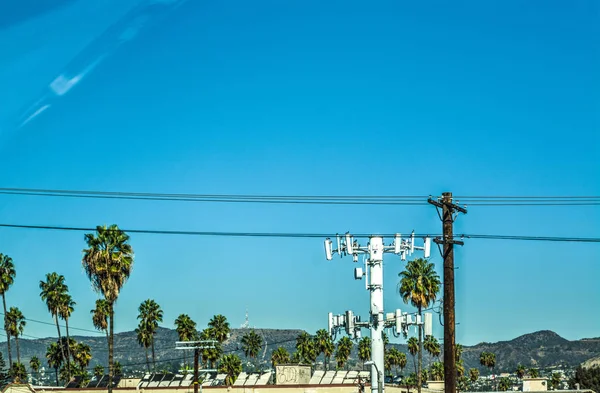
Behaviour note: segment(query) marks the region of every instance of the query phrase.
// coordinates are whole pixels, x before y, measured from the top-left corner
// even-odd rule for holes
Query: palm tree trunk
[[[61,352],[61,354],[64,361],[66,359],[65,356],[60,329],[59,323],[58,320],[58,316],[57,312],[54,316],[58,334],[58,341]]]
[[[65,318],[67,343],[66,348],[67,346],[67,375],[70,380],[71,375],[70,368],[70,360],[71,356],[70,351],[70,342],[69,337],[70,339],[69,333],[68,322],[68,318]]]
[[[149,362],[148,349],[149,348],[145,347],[145,352],[147,367],[148,372],[150,373],[150,367]]]
[[[6,304],[5,295],[6,294],[2,293],[3,304],[4,312],[4,326],[7,337],[7,343],[8,355],[9,363],[8,368],[12,367],[12,358],[10,342],[10,335],[8,331],[8,328],[6,318],[7,320],[6,313],[7,315]]]
[[[113,372],[114,368],[113,361],[114,329],[114,305],[111,303],[109,306],[109,344],[108,342],[109,350],[108,374],[109,378],[108,389],[108,393],[112,393],[113,389]]]
[[[20,351],[19,346],[18,337],[19,336],[15,335],[16,348],[17,354],[17,362],[20,363]]]
[[[418,346],[419,344],[418,353],[418,364],[417,381],[418,387],[417,385],[418,393],[421,393],[422,379],[422,354],[423,350],[422,333],[423,333],[422,329],[422,325],[419,325],[418,330],[419,334],[418,341],[419,341]],[[422,322],[422,309],[419,305],[418,310],[419,316]]]
[[[58,367],[56,367],[55,370],[56,386],[59,386],[58,371]]]
[[[155,352],[154,343],[154,335],[152,335],[152,339],[151,343],[152,347],[152,354],[153,366],[153,370],[156,372]]]

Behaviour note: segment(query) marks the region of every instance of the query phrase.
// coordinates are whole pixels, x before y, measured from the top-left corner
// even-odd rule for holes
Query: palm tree
[[[38,357],[34,355],[30,360],[29,365],[30,365],[30,369],[32,373],[32,377],[35,376],[37,377],[37,374],[41,366],[41,365],[40,361]]]
[[[475,368],[471,368],[469,371],[469,378],[472,383],[476,382],[478,380],[479,376],[479,369]]]
[[[300,362],[305,362],[311,364],[316,360],[317,354],[317,344],[311,335],[306,332],[302,332],[297,336],[296,341],[296,350],[300,357]]]
[[[364,337],[359,341],[358,346],[358,356],[359,360],[363,362],[363,370],[365,361],[370,360],[371,356],[371,339],[368,337]]]
[[[6,300],[5,296],[7,291],[14,282],[16,275],[16,271],[13,263],[12,258],[7,255],[0,253],[0,294],[2,295],[4,315],[4,326],[7,338],[7,344],[9,365],[12,365],[12,358],[10,342],[10,337],[6,321],[7,313]]]
[[[480,363],[481,365],[490,369],[491,374],[494,367],[496,362],[495,354],[490,352],[485,352],[485,351],[480,354]]]
[[[550,382],[551,387],[555,390],[560,386],[561,380],[561,374],[557,372],[554,372],[552,375]]]
[[[290,355],[288,351],[283,347],[279,347],[274,351],[272,352],[271,359],[273,370],[276,366],[281,364],[285,364],[290,362]]]
[[[414,337],[410,337],[407,343],[409,352],[411,354],[413,358],[413,362],[415,370],[415,374],[417,372],[416,359],[416,355],[419,351],[419,345],[418,340]]]
[[[212,337],[222,344],[228,337],[230,332],[230,326],[225,316],[219,314],[214,316],[208,323],[209,328],[212,330]]]
[[[104,374],[104,368],[101,364],[97,364],[94,368],[94,376],[98,377],[96,378],[103,376]]]
[[[402,370],[406,367],[407,361],[406,355],[398,350],[396,347],[391,347],[386,355],[387,356],[389,355],[390,366],[394,366],[398,367]]]
[[[526,370],[524,366],[520,364],[517,366],[516,373],[517,377],[520,379],[522,379],[524,376],[526,372]]]
[[[6,340],[10,340],[10,334],[15,338],[17,355],[17,363],[21,364],[20,359],[20,351],[18,337],[23,334],[26,323],[25,317],[20,310],[16,307],[11,307],[8,312],[6,316],[6,321],[8,328],[9,335]]]
[[[112,393],[113,377],[114,319],[114,306],[121,289],[129,277],[133,266],[133,250],[129,242],[129,236],[115,225],[108,226],[97,226],[96,234],[85,234],[85,240],[88,247],[83,250],[84,254],[82,261],[86,274],[90,280],[95,291],[101,293],[108,304],[109,318],[109,352],[108,373],[109,377],[108,392]]]
[[[426,259],[419,258],[407,263],[406,270],[400,273],[399,293],[406,304],[410,303],[417,308],[419,316],[422,316],[422,310],[427,307],[436,300],[441,283],[439,277],[434,268],[434,264],[427,261]],[[418,331],[419,335],[418,348],[419,346],[418,357],[417,388],[419,393],[421,392],[421,385],[422,355],[423,351],[422,344],[422,325],[419,325]]]
[[[95,303],[95,308],[90,311],[92,315],[92,320],[94,327],[98,330],[104,331],[106,335],[107,342],[107,346],[110,346],[108,327],[109,307],[108,302],[104,299],[97,299]]]
[[[158,327],[158,323],[163,321],[163,312],[159,305],[152,299],[148,299],[141,303],[138,309],[139,312],[138,319],[140,319],[140,326],[143,326],[147,331],[151,338],[151,342],[153,365],[154,370],[156,370],[156,362],[155,355],[154,338],[156,331]]]
[[[73,353],[73,357],[75,361],[81,370],[85,370],[88,366],[92,358],[91,350],[90,346],[84,343],[80,342],[75,345],[75,349]]]
[[[432,364],[430,368],[431,370],[431,376],[434,381],[440,381],[444,379],[444,367],[442,362],[438,361],[437,361]]]
[[[317,349],[318,354],[323,353],[324,357],[324,367],[325,371],[327,371],[331,356],[332,356],[335,349],[335,346],[332,339],[330,334],[324,329],[321,329],[316,332],[315,342]]]
[[[68,320],[73,312],[76,304],[73,300],[70,294],[68,294],[65,289],[65,293],[60,297],[58,307],[58,316],[65,321],[65,327],[67,342],[69,342],[70,334],[69,336]],[[69,346],[67,346],[67,364],[68,368],[67,371],[70,377],[70,361],[71,355]]]
[[[47,361],[49,367],[54,368],[55,372],[56,383],[57,387],[59,384],[58,375],[58,371],[64,361],[64,357],[62,356],[61,347],[58,343],[51,343],[47,349],[46,353],[46,357]]]
[[[538,378],[539,374],[538,369],[534,368],[530,368],[528,372],[530,378]]]
[[[337,363],[337,368],[342,368],[346,365],[349,358],[352,350],[353,344],[349,337],[345,336],[338,341],[337,350],[335,355]]]
[[[197,335],[196,324],[187,314],[182,314],[177,317],[174,323],[178,334],[179,341],[189,341],[193,339]],[[187,365],[186,352],[184,350],[184,364]]]
[[[219,359],[222,353],[222,345],[218,342],[210,348],[206,348],[202,350],[202,358],[204,363],[208,363],[210,366],[210,368],[213,368],[214,363]],[[200,340],[214,340],[218,341],[215,336],[214,330],[209,327],[201,332],[199,336]]]
[[[222,373],[226,374],[225,381],[226,386],[232,386],[235,382],[239,374],[242,370],[241,360],[238,356],[234,354],[225,355],[220,363],[218,371]]]
[[[54,317],[58,335],[59,342],[61,342],[62,338],[60,330],[60,326],[58,320],[61,304],[62,297],[68,292],[68,287],[65,283],[65,277],[55,272],[46,274],[46,281],[40,281],[39,286],[41,290],[40,296],[42,301],[46,303],[49,312]],[[60,349],[64,361],[67,362],[67,359],[65,355],[63,346],[61,344]]]
[[[26,368],[25,370],[25,365],[19,362],[15,363],[13,363],[13,364],[10,371],[10,375],[14,380],[16,383],[20,383],[24,381],[26,381],[27,377]]]
[[[434,336],[429,335],[425,337],[425,339],[423,343],[423,348],[429,353],[430,357],[434,357],[438,358],[441,352],[440,344]],[[430,366],[431,364],[431,358],[430,360]]]
[[[508,378],[501,378],[498,385],[498,389],[501,391],[506,391],[508,390],[510,386],[510,380],[509,382]]]
[[[121,364],[119,361],[115,361],[114,364],[114,370],[115,376],[122,376],[123,374],[123,369]]]
[[[143,321],[140,321],[139,326],[135,330],[137,337],[137,343],[145,349],[145,353],[147,368],[148,372],[150,372],[150,366],[148,353],[148,349],[152,344],[152,336],[149,329],[145,326]]]
[[[247,359],[249,357],[255,359],[261,350],[263,346],[263,338],[260,336],[252,329],[249,333],[245,334],[241,339],[242,348]]]

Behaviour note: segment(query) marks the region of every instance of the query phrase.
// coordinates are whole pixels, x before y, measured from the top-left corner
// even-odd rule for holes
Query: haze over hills
[[[519,363],[529,367],[575,367],[588,360],[600,356],[600,337],[570,341],[551,331],[539,331],[518,337],[512,340],[493,343],[484,343],[464,347],[463,358],[467,369],[472,367],[480,368],[483,374],[490,372],[479,365],[479,356],[482,351],[495,352],[497,364],[493,372],[513,372]],[[143,370],[146,365],[146,352],[138,345],[135,331],[115,334],[115,358],[127,369]],[[158,370],[169,369],[177,366],[183,361],[184,353],[175,349],[175,342],[179,339],[174,329],[159,328],[155,341],[155,351]],[[271,351],[282,345],[292,354],[295,349],[295,339],[303,330],[275,329],[254,329],[267,343],[259,357],[270,365]],[[35,355],[42,360],[43,365],[47,367],[45,357],[46,347],[56,339],[48,338],[44,339],[20,339],[21,359],[27,365],[30,358]],[[72,336],[75,340],[84,342],[91,346],[93,358],[89,368],[99,363],[105,365],[107,361],[107,352],[106,337],[99,335],[94,337],[86,336]],[[251,329],[232,329],[231,336],[224,344],[224,353],[236,353],[243,358],[240,341],[242,336]],[[408,354],[408,363],[404,373],[413,371],[413,361],[405,344],[389,344]],[[355,344],[351,363],[361,367],[357,360]],[[7,359],[6,345],[2,342],[1,350],[5,360]],[[432,360],[424,353],[424,363],[427,367]],[[191,353],[186,356],[191,359]],[[13,360],[17,355],[13,353]]]

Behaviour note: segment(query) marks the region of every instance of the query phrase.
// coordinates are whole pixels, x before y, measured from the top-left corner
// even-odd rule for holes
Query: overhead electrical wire
[[[0,188],[0,194],[9,195],[59,197],[105,199],[162,201],[191,202],[249,203],[284,204],[348,205],[428,205],[427,199],[431,196],[422,195],[402,196],[324,195],[263,195],[241,194],[198,194],[176,193],[142,193],[138,192],[71,190],[24,188],[5,188]],[[595,206],[600,205],[600,196],[455,196],[454,200],[469,206]]]
[[[225,237],[252,237],[275,238],[320,238],[335,237],[337,234],[329,233],[294,233],[272,232],[229,232],[207,231],[167,230],[163,230],[119,228],[127,233],[149,234],[172,235]],[[548,236],[512,235],[470,234],[454,234],[454,238],[498,240],[546,241],[557,242],[580,242],[593,243],[600,242],[600,238],[592,237],[570,237]],[[0,228],[29,229],[44,230],[94,232],[97,228],[87,227],[41,225],[12,224],[0,223]],[[415,237],[441,237],[440,234],[424,233],[426,234],[415,234]],[[356,238],[367,238],[374,234],[352,234]],[[378,234],[379,236],[388,237],[394,237],[396,234]]]

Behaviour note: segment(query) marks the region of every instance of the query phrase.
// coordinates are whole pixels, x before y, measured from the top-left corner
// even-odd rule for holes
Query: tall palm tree
[[[288,351],[283,347],[278,347],[277,349],[272,352],[271,359],[273,370],[276,366],[281,364],[285,364],[290,362],[290,355]]]
[[[352,350],[353,344],[349,337],[345,336],[338,341],[337,350],[335,355],[337,363],[338,368],[343,368],[347,363],[349,359]]]
[[[8,312],[6,316],[8,327],[8,331],[10,335],[6,339],[10,341],[10,336],[11,334],[15,339],[17,355],[17,363],[21,363],[20,360],[19,336],[23,334],[26,323],[25,317],[20,310],[16,307],[11,307]]]
[[[413,362],[415,370],[415,374],[417,372],[416,357],[416,355],[419,351],[419,344],[417,338],[413,337],[410,337],[407,343],[409,352],[412,356],[413,358]]]
[[[532,378],[538,378],[539,374],[539,373],[538,369],[534,368],[530,368],[528,372],[529,376]]]
[[[330,334],[324,329],[319,329],[316,333],[315,342],[318,354],[324,354],[324,365],[325,371],[327,371],[331,356],[332,356],[335,349],[335,346],[332,339]]]
[[[479,376],[479,369],[475,368],[471,368],[469,371],[469,378],[472,383],[476,382],[478,380]]]
[[[135,331],[137,338],[138,344],[145,349],[145,353],[147,368],[148,372],[150,372],[150,365],[149,360],[148,349],[152,344],[152,335],[150,330],[144,325],[144,321],[140,321],[138,326]]]
[[[76,304],[73,300],[71,295],[66,292],[61,296],[59,300],[58,311],[58,316],[65,321],[65,327],[67,342],[71,341],[70,340],[69,329],[68,321],[71,315],[74,311],[74,307]],[[70,376],[70,361],[71,355],[69,346],[67,346],[67,364],[68,368],[67,371]]]
[[[96,233],[85,234],[85,240],[88,248],[83,250],[84,254],[82,262],[86,274],[90,280],[95,291],[101,293],[108,304],[109,318],[109,352],[108,373],[109,377],[108,392],[112,393],[113,385],[114,313],[114,307],[122,287],[130,276],[134,261],[133,250],[129,242],[129,236],[115,225],[108,226],[97,226]]]
[[[152,299],[148,299],[141,303],[138,309],[139,313],[137,318],[140,319],[140,326],[143,326],[147,330],[150,335],[151,339],[151,347],[152,351],[153,367],[156,371],[156,362],[155,355],[154,338],[156,331],[158,327],[158,323],[163,321],[163,312],[159,305]]]
[[[40,296],[42,301],[46,303],[49,312],[54,317],[58,335],[59,342],[61,342],[62,338],[58,319],[61,305],[61,301],[68,290],[68,286],[65,283],[65,277],[55,272],[46,274],[46,281],[40,281],[39,286],[41,290]],[[60,345],[61,354],[66,364],[67,360],[65,355],[63,346]]]
[[[427,307],[436,300],[441,284],[439,276],[435,271],[434,264],[427,261],[426,259],[419,258],[407,263],[406,270],[400,273],[399,293],[402,297],[404,302],[408,304],[409,302],[418,309],[418,314],[422,317],[422,310]],[[418,330],[419,345],[417,379],[417,389],[419,393],[421,392],[422,356],[423,351],[422,344],[422,325],[419,325]]]
[[[40,361],[38,357],[34,355],[32,357],[29,362],[30,368],[32,375],[32,377],[35,376],[37,377],[37,373],[38,373],[41,366],[41,365]]]
[[[224,356],[220,364],[218,371],[222,373],[226,374],[225,381],[226,386],[232,386],[235,382],[238,376],[242,369],[241,359],[237,355],[233,354],[229,354]]]
[[[434,357],[438,358],[441,353],[441,350],[440,345],[436,338],[433,336],[429,335],[424,338],[423,347],[429,354],[430,356],[430,366],[431,364],[431,358]]]
[[[496,361],[496,358],[494,353],[483,351],[480,355],[480,364],[490,369],[490,374],[493,374],[493,369],[495,365]],[[497,390],[497,386],[496,384],[496,388]]]
[[[56,385],[59,386],[59,373],[58,371],[64,361],[64,357],[62,356],[61,347],[58,343],[51,343],[47,349],[46,353],[46,357],[47,361],[49,367],[53,368],[55,371]]]
[[[370,337],[364,337],[359,341],[358,346],[358,356],[359,360],[363,362],[363,370],[365,361],[370,360],[371,356],[371,341]]]
[[[263,346],[263,338],[259,335],[252,329],[249,333],[245,334],[241,339],[242,348],[247,359],[249,357],[255,359],[261,350]]]
[[[219,343],[223,343],[228,338],[230,331],[230,326],[225,316],[219,314],[214,316],[208,323],[209,328],[212,330],[213,338],[217,340]]]
[[[178,334],[179,341],[189,341],[193,339],[197,335],[196,324],[187,314],[180,314],[175,321],[176,330]],[[186,352],[184,350],[184,364],[187,365]]]
[[[12,363],[12,358],[10,342],[10,337],[6,321],[6,317],[7,311],[5,294],[13,283],[16,276],[16,271],[13,262],[12,258],[7,255],[0,253],[0,294],[2,295],[4,315],[4,326],[7,338],[7,348],[8,352],[9,368]]]

